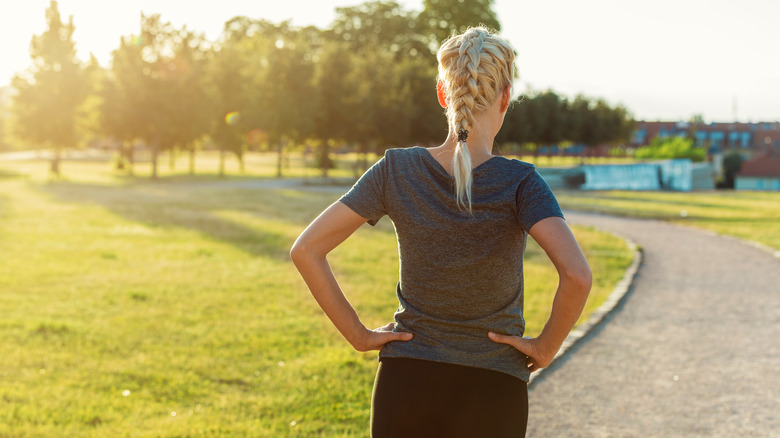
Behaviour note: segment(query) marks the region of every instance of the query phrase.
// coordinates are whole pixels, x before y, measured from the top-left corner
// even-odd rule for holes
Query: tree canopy
[[[33,36],[30,46],[30,53],[33,63],[27,71],[16,75],[11,82],[16,91],[13,109],[16,116],[16,131],[17,136],[34,144],[54,148],[55,156],[52,162],[52,172],[59,175],[59,166],[60,154],[63,148],[75,146],[77,141],[77,108],[86,98],[88,91],[88,82],[81,62],[77,59],[73,37],[75,27],[71,16],[67,23],[62,22],[56,1],[52,0],[46,12],[47,29],[41,34]]]
[[[478,25],[501,29],[490,0],[425,0],[421,11],[408,10],[395,1],[372,1],[336,9],[336,17],[328,28],[302,27],[247,17],[231,18],[216,41],[163,20],[159,15],[142,15],[139,32],[120,38],[109,69],[104,71],[96,62],[82,63],[75,57],[72,20],[63,24],[53,0],[47,13],[48,31],[34,38],[31,46],[32,68],[14,78],[17,94],[13,109],[19,121],[17,127],[21,136],[37,144],[60,148],[76,146],[80,137],[99,136],[113,139],[131,164],[133,144],[141,144],[150,153],[156,175],[157,157],[161,151],[189,151],[191,166],[198,146],[207,145],[242,160],[245,151],[252,148],[278,151],[277,175],[283,175],[283,156],[290,148],[317,148],[324,167],[334,147],[362,152],[365,167],[368,152],[381,153],[384,148],[440,143],[447,134],[446,120],[435,94],[437,67],[435,52],[441,42],[453,33]],[[527,93],[510,107],[502,130],[495,141],[500,144],[547,146],[564,142],[592,146],[626,140],[631,129],[632,118],[625,108],[582,96],[571,99],[549,90]]]

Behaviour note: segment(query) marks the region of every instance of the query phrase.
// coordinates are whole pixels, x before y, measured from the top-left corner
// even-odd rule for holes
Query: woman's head
[[[437,55],[439,63],[439,76],[446,99],[447,116],[451,132],[456,132],[461,129],[470,130],[474,122],[474,115],[489,108],[501,94],[505,87],[512,84],[514,73],[514,51],[511,45],[501,37],[482,27],[470,28],[464,33],[450,37],[441,46]]]
[[[439,71],[438,77],[440,90],[444,96],[450,135],[458,135],[460,139],[453,158],[453,171],[456,182],[456,199],[458,206],[467,206],[471,211],[471,161],[463,131],[471,131],[477,122],[475,116],[491,107],[507,87],[512,85],[514,74],[514,50],[510,44],[498,35],[482,27],[476,27],[451,37],[444,42],[438,51]]]

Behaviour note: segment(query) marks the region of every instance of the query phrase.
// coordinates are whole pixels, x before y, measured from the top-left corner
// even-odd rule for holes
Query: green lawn
[[[514,158],[531,163],[539,167],[575,167],[584,164],[588,165],[607,164],[629,164],[636,163],[640,161],[631,157],[587,157],[583,158],[576,156],[550,156],[540,155],[536,157],[532,155],[522,155],[522,156],[507,154],[506,156],[510,158]]]
[[[92,159],[103,161],[69,160],[62,162],[61,171],[63,180],[75,179],[85,181],[112,183],[122,179],[148,178],[153,171],[148,155],[138,155],[139,160],[133,167],[134,177],[129,177],[126,171],[121,173],[115,171],[112,161],[113,155],[107,152],[102,154],[88,152]],[[218,151],[200,151],[196,154],[195,165],[195,175],[189,175],[189,156],[184,153],[176,153],[172,163],[167,153],[161,153],[158,164],[158,175],[163,179],[191,182],[197,180],[212,180],[218,177],[220,157]],[[277,154],[268,152],[246,152],[243,172],[234,154],[225,154],[225,173],[232,179],[261,178],[275,178],[277,173]],[[304,156],[301,151],[293,151],[284,155],[282,170],[284,178],[303,178],[320,179],[323,170],[316,168],[314,154]],[[335,154],[331,155],[335,167],[329,170],[328,177],[338,180],[356,179],[362,172],[361,155],[354,153]],[[0,168],[13,173],[21,173],[36,181],[46,181],[51,178],[48,161],[40,160],[0,162]],[[367,155],[367,162],[369,166],[381,157],[372,153]],[[84,151],[69,151],[74,156],[84,155]]]
[[[761,243],[780,251],[780,192],[724,191],[696,192],[642,192],[612,191],[604,192],[560,191],[555,193],[563,207],[572,209],[657,219],[704,228],[715,232]]]
[[[207,179],[178,176],[155,183],[113,174],[105,163],[64,163],[65,180],[47,181],[44,163],[25,162],[27,178],[11,176],[21,163],[0,163],[0,214],[0,310],[0,436],[367,436],[371,386],[376,368],[376,353],[357,353],[350,348],[320,311],[288,259],[288,248],[304,226],[339,195],[334,192],[252,189],[221,186]],[[394,294],[398,266],[392,224],[385,218],[375,230],[365,225],[329,258],[344,290],[368,326],[388,323],[397,304]],[[589,312],[607,296],[633,258],[622,240],[587,228],[575,228],[595,274],[595,287],[588,305]],[[537,333],[547,316],[555,286],[555,272],[538,246],[530,244],[527,253],[526,291],[529,334]]]
[[[196,155],[194,176],[187,175],[189,168],[189,155],[181,152],[175,154],[173,163],[167,153],[160,154],[158,168],[158,173],[161,178],[189,181],[215,179],[219,171],[219,153],[215,151],[199,151]],[[246,152],[243,172],[234,154],[225,154],[225,172],[232,178],[269,178],[276,177],[277,167],[277,154],[269,152]],[[82,181],[88,178],[94,182],[113,182],[119,177],[112,163],[113,155],[107,152],[102,154],[88,153],[94,159],[103,159],[102,163],[69,160],[62,163],[63,180],[75,177]],[[294,150],[284,155],[282,171],[285,178],[304,178],[319,179],[322,175],[322,171],[316,167],[314,154],[304,156],[302,151]],[[331,154],[335,167],[329,170],[328,177],[343,180],[354,179],[362,173],[362,155],[354,153]],[[21,173],[35,180],[44,181],[49,179],[49,162],[41,160],[27,161],[7,162],[0,165],[6,172]],[[525,155],[521,156],[508,154],[507,158],[514,158],[532,163],[539,167],[571,167],[579,165],[582,160],[578,157],[553,157]],[[617,164],[632,163],[638,161],[631,158],[597,157],[585,159],[585,164]],[[136,177],[147,177],[151,175],[151,165],[148,160],[149,156],[139,155],[139,160],[133,168]],[[366,160],[369,166],[379,159],[380,155],[369,153]],[[84,151],[68,151],[75,156],[84,155]],[[0,178],[4,177],[4,173],[0,173]]]

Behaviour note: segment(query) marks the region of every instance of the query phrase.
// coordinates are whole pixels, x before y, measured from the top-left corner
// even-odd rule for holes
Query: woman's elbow
[[[290,250],[290,257],[292,261],[296,266],[300,264],[302,260],[306,257],[309,252],[304,241],[299,237],[293,244]]]
[[[566,273],[565,277],[570,284],[578,291],[587,297],[591,289],[593,280],[592,276],[592,272],[588,265],[585,265],[571,270]]]

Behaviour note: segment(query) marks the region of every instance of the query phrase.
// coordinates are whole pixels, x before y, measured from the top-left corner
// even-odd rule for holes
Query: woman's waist
[[[396,325],[395,332],[411,332],[418,343],[433,346],[440,346],[454,349],[471,351],[492,350],[495,345],[487,336],[489,331],[517,336],[523,336],[525,325],[521,312],[496,313],[472,320],[458,320],[439,318],[421,313],[408,308],[399,309],[395,316]]]
[[[433,288],[428,285],[422,285],[401,279],[397,285],[396,292],[399,302],[396,318],[406,319],[410,324],[417,321],[433,323],[448,326],[490,326],[494,329],[496,324],[501,324],[518,319],[522,320],[523,308],[523,285],[511,285],[505,284],[500,287],[472,287],[449,288],[440,286]]]

